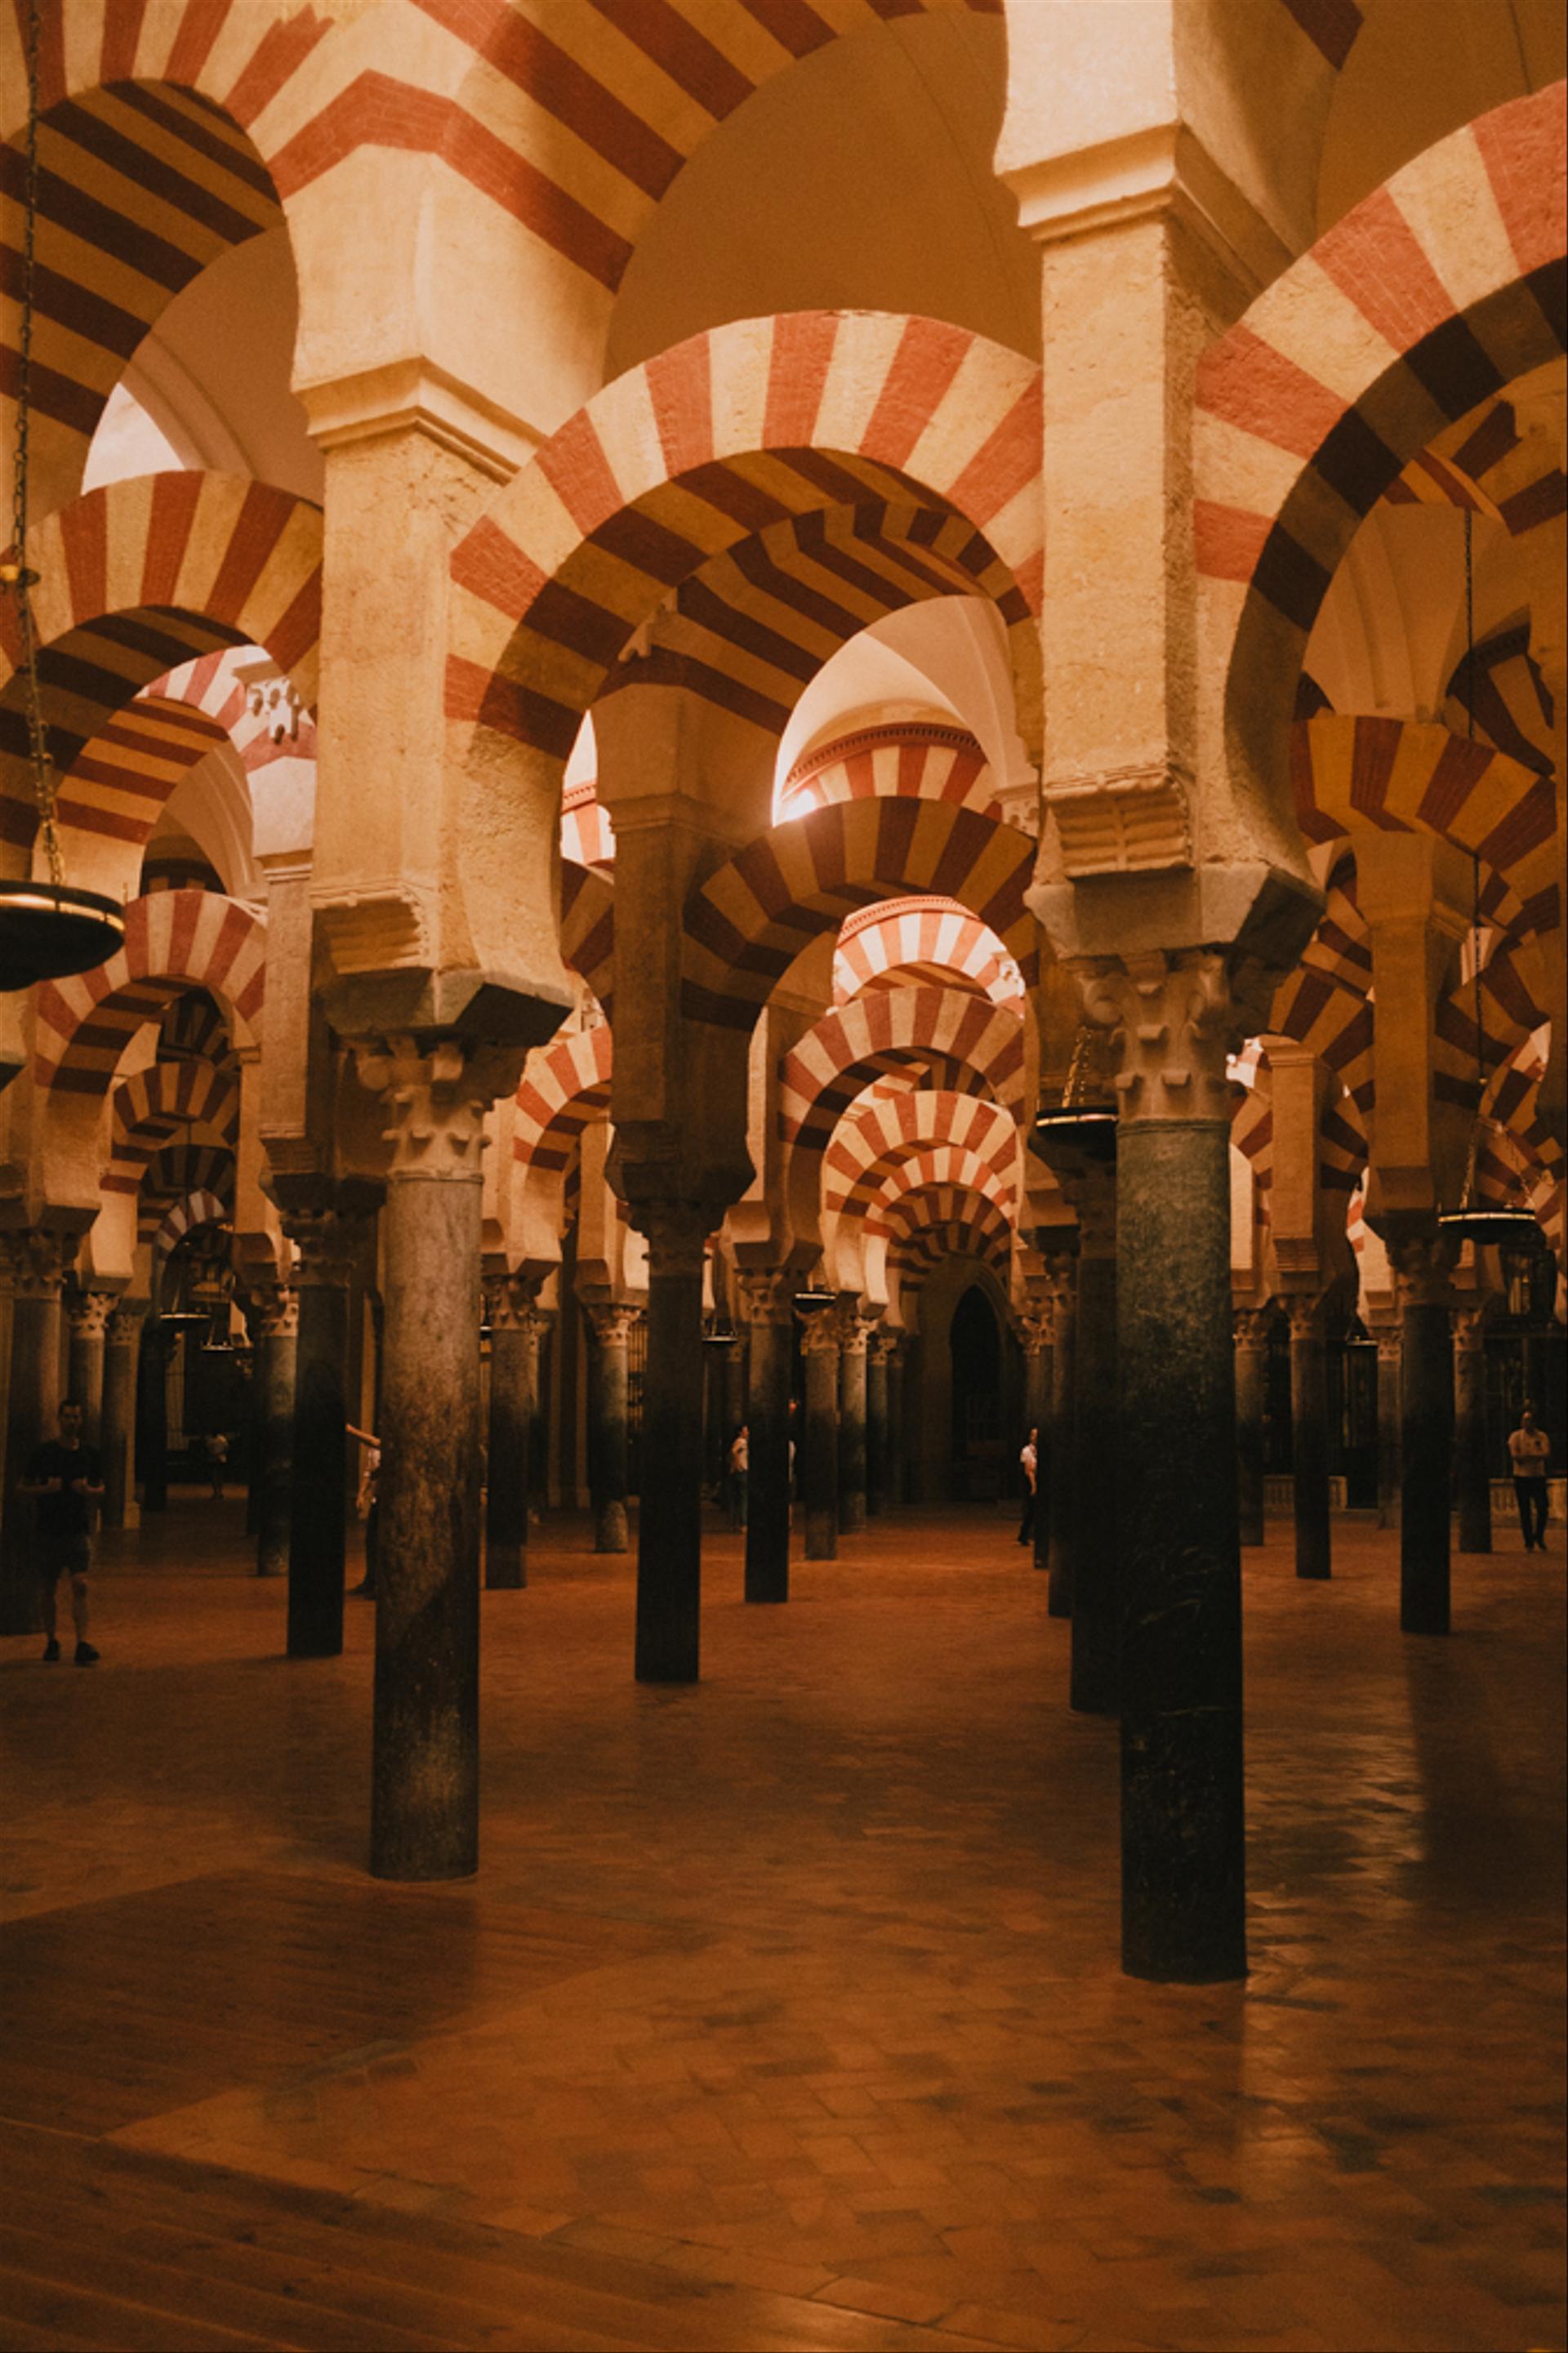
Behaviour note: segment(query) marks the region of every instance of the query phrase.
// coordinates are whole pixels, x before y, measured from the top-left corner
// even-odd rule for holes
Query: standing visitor
[[[1526,1404],[1522,1411],[1521,1425],[1508,1440],[1516,1498],[1526,1550],[1546,1550],[1544,1534],[1549,1512],[1548,1469],[1551,1444],[1545,1432],[1539,1428],[1532,1408]]]
[[[743,1531],[747,1525],[749,1463],[749,1425],[742,1424],[730,1449],[729,1457],[730,1495],[730,1520],[732,1529]]]
[[[1037,1426],[1030,1429],[1019,1458],[1025,1476],[1024,1507],[1017,1540],[1019,1546],[1027,1546],[1032,1542],[1037,1498]]]
[[[212,1432],[206,1437],[205,1443],[213,1501],[224,1501],[226,1468],[228,1451],[228,1440],[223,1432]]]
[[[47,1663],[59,1661],[56,1590],[62,1574],[69,1576],[71,1613],[76,1635],[75,1663],[85,1666],[97,1662],[100,1654],[88,1641],[88,1576],[91,1562],[91,1506],[104,1493],[101,1459],[97,1450],[81,1442],[82,1408],[68,1398],[59,1408],[59,1438],[46,1441],[35,1451],[18,1484],[20,1493],[37,1499],[37,1552],[42,1619],[47,1639],[43,1657]]]

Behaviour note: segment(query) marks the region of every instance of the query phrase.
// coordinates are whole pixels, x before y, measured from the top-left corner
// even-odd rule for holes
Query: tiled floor
[[[1065,1710],[1068,1638],[1001,1517],[902,1515],[796,1575],[788,1609],[742,1607],[737,1538],[715,1535],[708,1554],[702,1686],[673,1694],[630,1683],[632,1563],[585,1556],[576,1530],[550,1531],[526,1592],[486,1596],[484,1867],[467,1886],[391,1889],[363,1876],[371,1609],[351,1599],[343,1660],[283,1662],[280,1591],[245,1576],[236,1514],[181,1501],[160,1532],[104,1566],[92,1672],[37,1665],[35,1642],[0,1644],[9,1802],[0,2016],[16,2045],[0,2113],[162,2184],[265,2180],[416,2221],[432,2265],[474,2229],[571,2281],[647,2282],[648,2321],[576,2342],[668,2345],[658,2301],[679,2282],[752,2292],[758,2344],[1142,2348],[1478,2348],[1562,2347],[1563,1556],[1457,1559],[1454,1636],[1445,1642],[1398,1634],[1394,1540],[1342,1525],[1332,1585],[1298,1585],[1282,1528],[1247,1559],[1253,1975],[1244,1989],[1156,1989],[1117,1973],[1115,1729]],[[35,2310],[27,2344],[118,2340],[57,2329]],[[231,2327],[203,2343],[315,2341]],[[361,2342],[463,2343],[432,2327]]]

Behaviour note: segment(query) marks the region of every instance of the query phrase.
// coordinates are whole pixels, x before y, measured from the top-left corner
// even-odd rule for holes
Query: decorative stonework
[[[105,1337],[109,1323],[114,1309],[116,1294],[107,1292],[91,1290],[72,1293],[67,1300],[67,1316],[72,1342],[89,1342]]]
[[[147,1311],[143,1303],[133,1306],[117,1305],[109,1319],[106,1330],[106,1345],[109,1349],[121,1348],[134,1351],[139,1345],[142,1324]]]
[[[257,1321],[257,1336],[263,1341],[297,1336],[299,1307],[297,1293],[291,1288],[279,1285],[258,1290],[251,1295]]]
[[[0,1244],[0,1276],[17,1301],[46,1300],[58,1293],[63,1272],[64,1255],[59,1237],[46,1229],[34,1228],[7,1232]]]
[[[1020,1341],[1026,1358],[1035,1359],[1044,1354],[1055,1342],[1055,1304],[1048,1300],[1027,1307],[1017,1317]]]
[[[1117,1034],[1122,1065],[1113,1077],[1123,1120],[1208,1120],[1229,1123],[1237,1092],[1226,1069],[1229,1056],[1263,1026],[1263,1014],[1230,958],[1221,953],[1197,949],[1171,955],[1157,950],[1120,960],[1096,960],[1079,968],[1088,1020]]]
[[[367,1220],[360,1216],[329,1209],[313,1216],[296,1216],[285,1219],[285,1231],[298,1254],[292,1275],[296,1289],[321,1286],[347,1287],[362,1260],[366,1239]]]
[[[712,1212],[699,1202],[664,1199],[633,1204],[629,1211],[629,1222],[647,1238],[650,1280],[683,1276],[700,1271],[707,1241],[713,1224]]]
[[[641,1319],[642,1309],[627,1303],[603,1303],[589,1306],[586,1311],[596,1342],[603,1347],[626,1349],[632,1331]]]
[[[1236,1345],[1243,1353],[1264,1353],[1268,1350],[1269,1331],[1273,1319],[1272,1308],[1253,1308],[1235,1311],[1233,1317],[1233,1328]]]
[[[1181,769],[1163,765],[1114,768],[1083,778],[1047,784],[1042,796],[1046,815],[1055,820],[1064,870],[1070,879],[1122,872],[1166,871],[1192,864],[1191,779]]]
[[[389,1178],[416,1176],[435,1179],[480,1181],[484,1123],[494,1096],[482,1082],[473,1053],[458,1040],[444,1040],[425,1053],[410,1039],[394,1039],[384,1046],[356,1049],[361,1083],[383,1097],[389,1122],[383,1133],[392,1148]]]
[[[1452,1301],[1451,1275],[1458,1250],[1453,1241],[1440,1232],[1416,1232],[1386,1237],[1389,1259],[1396,1275],[1400,1306],[1449,1306]]]
[[[863,1315],[858,1300],[842,1302],[823,1319],[835,1321],[841,1355],[862,1358],[866,1354],[872,1325]]]
[[[837,1316],[832,1310],[819,1309],[803,1320],[800,1336],[800,1346],[804,1356],[837,1355],[840,1345],[840,1330]]]

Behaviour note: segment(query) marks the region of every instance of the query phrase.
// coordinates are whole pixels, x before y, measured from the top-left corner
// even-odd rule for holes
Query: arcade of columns
[[[1300,1574],[1331,1573],[1325,1343],[1354,1314],[1375,1341],[1406,1633],[1447,1632],[1457,1395],[1461,1545],[1487,1541],[1479,1348],[1507,1270],[1440,1232],[1467,1173],[1563,1246],[1563,122],[1561,82],[1454,120],[1325,221],[1317,166],[1374,0],[940,6],[1006,55],[996,175],[1033,249],[1046,363],[940,316],[829,308],[733,315],[613,367],[616,296],[684,166],[819,50],[892,39],[873,0],[682,0],[657,25],[608,4],[111,9],[72,0],[47,9],[31,546],[70,876],[131,900],[123,954],[0,1007],[7,1398],[0,1630],[30,1625],[25,1525],[10,1484],[68,1378],[107,1450],[110,1527],[158,1503],[168,1303],[216,1245],[253,1341],[258,1568],[280,1577],[291,1656],[341,1649],[352,1422],[382,1437],[371,1867],[387,1877],[452,1877],[477,1866],[479,1585],[526,1588],[531,1503],[580,1409],[599,1548],[637,1551],[635,1672],[660,1683],[699,1677],[702,1494],[717,1436],[750,1425],[747,1600],[788,1600],[794,1356],[803,1356],[795,1541],[814,1558],[916,1485],[933,1425],[933,1335],[978,1282],[1022,1345],[1017,1419],[1040,1425],[1050,1502],[1036,1537],[1043,1606],[1071,1621],[1071,1706],[1121,1718],[1123,1963],[1137,1975],[1202,1981],[1245,1968],[1240,1548],[1260,1539],[1267,1332],[1289,1314]],[[252,237],[284,234],[300,289],[292,378],[321,468],[321,502],[238,473],[167,467],[83,487],[107,404],[169,301]],[[795,706],[871,630],[916,607],[979,632],[1010,702],[1011,765],[943,697],[899,713],[850,691],[798,742]],[[1114,1157],[1035,1138],[1076,1057],[1118,1105]],[[27,873],[34,830],[15,677],[0,697],[0,855]],[[235,864],[164,818],[204,790],[248,839]],[[628,1522],[633,1339],[642,1378],[635,1529]],[[1477,1102],[1470,979],[1480,956],[1485,1095]]]

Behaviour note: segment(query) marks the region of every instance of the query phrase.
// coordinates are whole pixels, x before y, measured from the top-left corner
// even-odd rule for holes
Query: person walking
[[[1037,1426],[1030,1429],[1019,1458],[1024,1472],[1025,1490],[1023,1513],[1017,1538],[1019,1546],[1027,1546],[1032,1542],[1037,1507],[1038,1463]]]
[[[747,1525],[749,1467],[749,1427],[742,1424],[729,1451],[730,1522],[732,1529],[743,1531]]]
[[[219,1430],[206,1436],[205,1443],[213,1501],[224,1501],[226,1472],[228,1451],[228,1440],[226,1435]]]
[[[83,1409],[75,1399],[66,1399],[59,1408],[59,1437],[44,1442],[34,1451],[17,1485],[20,1493],[36,1499],[37,1560],[39,1577],[40,1607],[46,1638],[43,1661],[57,1663],[61,1656],[58,1636],[57,1591],[61,1575],[69,1576],[71,1613],[76,1635],[75,1662],[82,1667],[98,1662],[100,1654],[89,1640],[88,1577],[91,1563],[91,1518],[93,1504],[105,1493],[100,1451],[82,1442]]]
[[[1522,1409],[1521,1425],[1508,1439],[1516,1499],[1526,1550],[1546,1550],[1545,1535],[1549,1509],[1548,1470],[1551,1444],[1545,1432],[1539,1428],[1532,1408],[1527,1404]]]

